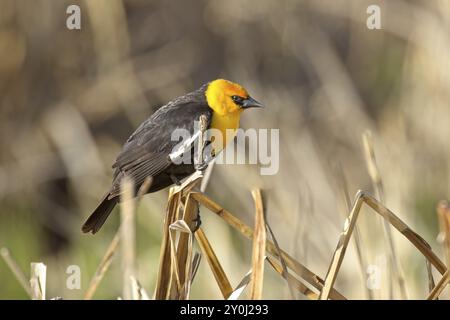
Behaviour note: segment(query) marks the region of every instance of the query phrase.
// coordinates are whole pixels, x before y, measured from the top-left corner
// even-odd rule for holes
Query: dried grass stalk
[[[46,264],[38,262],[40,263],[31,263],[31,274],[30,283],[32,298],[32,300],[46,300]]]
[[[365,203],[370,207],[377,213],[388,219],[389,223],[409,240],[425,257],[441,274],[444,274],[446,270],[446,266],[432,250],[430,245],[418,234],[412,230],[409,226],[396,216],[395,214],[374,198],[359,191],[359,192],[363,198]]]
[[[135,238],[135,212],[134,189],[134,182],[127,177],[125,177],[121,183],[121,221],[120,232],[123,276],[123,289],[122,298],[125,300],[132,300],[132,285],[131,281],[132,277],[135,277],[136,267]]]
[[[10,269],[19,283],[26,292],[30,298],[32,298],[32,294],[29,282],[28,282],[26,277],[24,273],[20,267],[11,255],[8,249],[4,247],[3,246],[0,250],[0,256],[2,257],[6,264]]]
[[[118,247],[121,232],[119,228],[112,240],[105,253],[94,275],[84,296],[84,300],[91,300],[97,289],[99,284],[108,270],[111,264],[114,255]],[[153,181],[152,177],[147,177],[141,186],[138,191],[136,202],[136,210],[139,203],[142,197],[149,189]],[[132,285],[134,285],[132,280]]]
[[[388,221],[385,219],[383,220],[384,234],[388,245],[387,250],[387,254],[389,258],[389,265],[387,279],[389,286],[389,299],[393,299],[393,291],[391,277],[390,273],[392,272],[399,286],[402,299],[407,299],[407,291],[405,286],[405,282],[402,270],[398,260],[391,229]],[[384,191],[380,173],[377,165],[371,132],[368,130],[363,135],[363,141],[368,171],[372,181],[377,199],[382,203],[385,203],[384,195]]]
[[[442,244],[444,249],[447,268],[450,268],[450,206],[447,200],[441,200],[438,204],[437,209],[440,232],[438,236],[438,241]],[[447,294],[450,296],[450,289]]]
[[[275,247],[277,253],[280,258],[281,268],[281,273],[280,273],[282,276],[286,281],[288,285],[290,295],[292,300],[295,300],[294,290],[291,281],[289,281],[288,272],[287,266],[282,254],[282,251],[271,228],[267,220],[266,222],[266,226],[269,233],[271,237]]]
[[[286,263],[287,266],[296,273],[299,277],[303,279],[313,287],[320,291],[323,286],[323,280],[318,276],[293,258],[282,249],[280,255],[275,246],[271,241],[266,241],[266,251],[279,259],[282,257]],[[197,192],[193,192],[192,195],[198,202],[222,218],[231,226],[247,238],[252,239],[253,235],[253,230],[244,223],[204,194]],[[345,297],[333,288],[330,293],[330,299],[345,300]]]
[[[203,254],[206,258],[221,292],[224,298],[227,299],[233,291],[230,283],[218,259],[205,234],[200,227],[195,233],[196,240],[198,241],[199,246],[201,249]]]
[[[446,271],[438,283],[430,293],[428,297],[426,298],[429,300],[434,300],[438,299],[439,296],[447,285],[449,284],[450,280],[450,269]]]
[[[200,252],[195,252],[194,257],[193,255],[192,264],[191,273],[189,276],[191,284],[195,278],[196,275],[201,261],[201,256],[202,256]]]
[[[444,247],[445,255],[446,259],[447,267],[450,268],[450,206],[447,200],[443,200],[438,203],[437,210],[438,217],[440,229],[440,234],[438,238]]]
[[[160,254],[160,261],[156,287],[155,292],[155,299],[180,298],[182,296],[186,297],[187,290],[184,284],[187,272],[182,268],[182,279],[179,278],[180,273],[176,274],[172,272],[181,270],[178,266],[185,266],[187,262],[192,263],[187,257],[187,249],[190,247],[186,244],[190,236],[182,233],[178,242],[178,246],[176,250],[171,249],[171,234],[170,227],[176,220],[180,219],[179,215],[180,209],[184,206],[185,209],[184,214],[188,220],[188,225],[191,224],[194,211],[196,214],[195,205],[195,200],[190,203],[186,203],[189,199],[189,192],[199,184],[203,176],[201,172],[197,171],[187,179],[179,186],[172,187],[169,192],[169,196],[163,232],[164,231]],[[185,261],[175,266],[171,265],[175,261]],[[178,288],[185,288],[181,296],[179,294]],[[174,252],[177,252],[177,256],[172,256]],[[173,279],[173,276],[178,276],[178,279]],[[172,280],[178,281],[175,284]]]
[[[141,285],[139,281],[134,277],[133,276],[130,278],[132,293],[132,299],[135,300],[150,300],[150,299],[146,291]]]
[[[356,198],[353,207],[347,220],[335,251],[326,276],[324,285],[319,298],[324,300],[328,299],[330,293],[332,289],[340,267],[344,257],[346,249],[357,219],[359,213],[363,203],[365,203],[371,207],[374,211],[384,217],[388,222],[405,236],[425,257],[442,275],[446,271],[446,267],[431,249],[430,245],[387,208],[374,198],[365,194],[361,191],[357,191]]]
[[[118,247],[120,237],[120,233],[118,231],[114,237],[110,244],[97,269],[94,275],[84,296],[84,300],[90,300],[93,296],[97,289],[99,284],[103,278],[110,266],[114,255]]]
[[[240,298],[250,282],[251,282],[252,274],[252,270],[251,270],[246,273],[246,274],[236,287],[231,293],[228,297],[227,300],[237,300]]]
[[[267,259],[274,270],[277,272],[289,283],[290,287],[294,287],[295,288],[301,293],[307,297],[312,300],[317,300],[318,298],[318,294],[314,292],[293,276],[288,272],[287,272],[283,269],[282,265],[277,262],[277,260],[271,257],[267,257]]]
[[[265,251],[266,239],[266,228],[261,191],[257,189],[252,191],[252,195],[255,203],[255,223],[253,240],[252,261],[252,273],[250,285],[250,291],[249,298],[253,300],[258,300],[262,299],[264,272]]]
[[[200,171],[196,171],[190,176],[180,185],[175,186],[170,189],[173,189],[173,194],[181,193],[182,197],[186,197],[192,190],[200,184],[203,177],[203,173]]]
[[[366,271],[368,265],[366,256],[365,252],[362,247],[363,246],[361,234],[359,227],[355,224],[354,230],[354,234],[353,238],[359,265],[362,279],[364,279],[363,286],[366,296],[369,300],[373,300],[374,296],[372,290],[365,284],[368,279],[368,275]],[[344,217],[347,218],[347,215],[350,211],[352,205],[349,192],[347,180],[344,172],[340,164],[338,163],[334,170],[335,172],[336,178],[338,185],[338,190],[345,204],[344,209],[340,210]]]
[[[185,193],[186,189],[192,189],[200,184],[202,177],[201,171],[194,179],[189,179],[183,184],[183,188],[179,190],[182,195],[179,201],[179,208],[184,208],[182,216],[176,218],[181,219],[170,226],[172,266],[172,281],[171,286],[170,299],[180,299],[185,300],[189,298],[191,283],[189,275],[190,275],[192,266],[193,240],[193,235],[191,230],[195,227],[195,223],[194,219],[198,216],[198,204],[190,195]],[[176,245],[176,238],[178,241]]]
[[[190,283],[188,275],[190,274],[191,260],[193,249],[193,237],[191,231],[194,227],[195,222],[193,221],[198,214],[198,203],[188,194],[184,203],[183,220],[184,223],[182,227],[178,228],[179,234],[178,246],[176,250],[176,259],[175,270],[177,270],[178,279],[180,287],[178,288],[178,294],[172,298],[181,299],[186,299],[187,288],[190,287]],[[171,251],[173,255],[175,251]],[[171,234],[173,238],[175,236]]]
[[[363,202],[363,198],[358,194],[357,199],[354,204],[348,218],[345,222],[344,229],[341,234],[337,247],[334,252],[333,257],[326,275],[324,285],[320,293],[319,298],[321,300],[328,300],[331,290],[333,286],[341,265],[352,233],[355,225]]]
[[[431,263],[427,260],[425,260],[426,264],[427,274],[428,285],[429,291],[430,292],[434,289],[435,285],[435,284],[432,272],[432,268]]]
[[[169,192],[169,197],[163,229],[163,236],[160,253],[160,258],[158,274],[156,282],[155,299],[160,300],[167,299],[169,285],[171,277],[171,271],[172,269],[171,264],[170,239],[170,235],[169,228],[171,224],[175,221],[177,213],[179,200],[182,194],[178,193],[174,193],[174,188],[171,188]]]
[[[187,292],[189,291],[190,283],[185,276],[191,273],[191,268],[193,240],[191,229],[184,220],[178,220],[169,226],[170,232],[170,242],[172,265],[173,279],[171,292],[170,299],[180,299],[184,300],[187,299]],[[181,237],[187,235],[186,243],[181,244]],[[179,239],[178,244],[178,249],[177,246],[177,234]]]

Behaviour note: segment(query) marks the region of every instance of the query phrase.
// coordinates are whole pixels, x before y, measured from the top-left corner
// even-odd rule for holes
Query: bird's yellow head
[[[254,107],[262,107],[261,104],[249,96],[248,92],[240,85],[224,79],[218,79],[209,83],[205,93],[208,105],[214,110],[214,112],[222,116],[242,112],[244,109]]]

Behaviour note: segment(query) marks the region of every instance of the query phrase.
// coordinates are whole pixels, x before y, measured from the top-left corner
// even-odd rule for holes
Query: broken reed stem
[[[444,251],[446,264],[448,269],[450,269],[450,206],[447,200],[441,200],[437,206],[437,211],[440,230],[438,237],[438,242],[442,243]],[[448,294],[450,297],[450,290],[448,290]]]
[[[392,231],[388,222],[385,218],[383,222],[385,238],[386,238],[388,246],[387,251],[389,259],[389,265],[387,279],[389,287],[389,299],[393,299],[393,294],[392,281],[390,281],[391,274],[392,272],[399,286],[402,299],[407,299],[407,292],[404,278],[399,261],[398,262],[397,254],[393,238]],[[380,173],[377,165],[371,132],[368,129],[363,135],[363,140],[366,162],[369,175],[372,181],[376,196],[376,197],[381,203],[385,203],[383,186]]]
[[[161,300],[176,296],[175,292],[176,288],[171,284],[172,280],[173,272],[172,262],[174,261],[172,255],[170,236],[170,226],[178,219],[180,209],[183,205],[183,198],[187,198],[192,189],[198,185],[204,175],[199,171],[197,171],[179,186],[175,186],[169,189],[169,195],[163,229],[163,238],[161,246],[157,282],[156,280],[155,299]]]
[[[340,267],[344,257],[347,246],[355,224],[363,203],[365,203],[372,208],[375,212],[379,214],[408,239],[425,257],[442,275],[446,272],[446,267],[431,249],[430,245],[387,208],[374,198],[364,194],[362,191],[358,191],[355,201],[349,216],[345,224],[344,229],[339,240],[336,248],[325,279],[325,282],[319,298],[323,300],[327,300],[332,289]]]
[[[250,292],[249,296],[251,300],[261,300],[262,298],[264,274],[265,249],[266,241],[266,227],[262,197],[260,189],[256,189],[251,192],[255,203],[255,224],[253,236],[252,263],[252,273],[250,285]]]
[[[197,252],[195,252],[192,261],[192,265],[191,272],[189,276],[190,278],[190,282],[192,283],[197,273],[201,260],[201,253]]]
[[[249,270],[244,276],[237,286],[236,287],[231,293],[227,299],[228,300],[238,300],[247,287],[251,280],[252,270]]]
[[[430,293],[428,297],[426,298],[429,300],[434,300],[438,299],[439,296],[447,285],[449,284],[450,280],[450,269],[448,269],[444,274],[438,283]]]
[[[178,217],[178,211],[176,219],[180,219],[180,221],[176,221],[177,227],[173,225],[169,227],[173,229],[170,233],[171,239],[171,251],[173,272],[170,295],[170,299],[178,299],[187,300],[190,290],[191,284],[189,275],[190,275],[192,263],[193,241],[193,236],[192,231],[195,226],[195,222],[194,220],[198,214],[198,204],[188,193],[185,197],[181,196],[179,199],[179,207],[184,207],[184,209],[181,217]],[[197,178],[189,182],[184,186],[192,188],[198,186],[202,178],[201,174]],[[178,232],[178,245],[175,245],[175,233]]]
[[[425,257],[439,272],[439,273],[444,274],[446,270],[446,266],[432,250],[430,245],[418,234],[412,230],[409,226],[396,216],[395,214],[374,198],[361,192],[361,196],[364,198],[364,202],[370,207],[377,213],[389,220],[389,223],[408,239]]]
[[[40,263],[31,263],[31,271],[30,284],[32,300],[45,300],[46,296],[46,270],[47,268],[45,264],[38,262]]]
[[[364,281],[364,285],[363,285],[366,295],[369,300],[373,300],[374,298],[372,290],[366,284],[368,279],[367,266],[367,261],[366,256],[362,248],[362,239],[361,235],[360,230],[357,223],[354,228],[354,238],[353,238],[356,251],[361,274],[362,278]],[[346,220],[347,217],[347,213],[350,212],[352,205],[348,188],[348,184],[343,170],[339,163],[335,171],[337,180],[339,186],[338,188],[345,203],[345,209],[340,210]]]
[[[120,212],[121,220],[120,232],[123,278],[123,287],[122,298],[125,300],[129,300],[133,299],[131,278],[135,276],[136,263],[135,244],[135,211],[134,190],[134,182],[127,177],[125,177],[121,183],[121,208]]]
[[[91,300],[105,274],[109,268],[111,264],[113,256],[117,249],[119,243],[120,235],[120,230],[114,235],[113,239],[108,247],[106,252],[101,261],[94,275],[84,296],[84,300]]]
[[[428,284],[429,292],[431,292],[435,286],[435,284],[432,272],[432,268],[431,263],[427,260],[425,258],[427,273]]]
[[[135,300],[150,300],[150,299],[146,291],[135,277],[131,276],[131,280],[130,278],[132,289],[132,299]]]
[[[172,285],[170,297],[172,299],[180,299],[184,300],[188,298],[191,284],[190,277],[192,263],[193,241],[193,237],[192,230],[195,224],[194,220],[198,213],[198,203],[188,194],[185,199],[182,220],[178,220],[170,226],[171,230],[170,236],[171,244],[171,250],[173,273],[172,278],[177,281],[172,281]],[[178,245],[175,243],[177,231],[178,233]],[[192,183],[198,184],[199,180],[197,180]]]
[[[278,255],[280,258],[281,275],[286,281],[288,285],[290,295],[292,300],[295,300],[295,297],[293,288],[291,284],[291,281],[289,281],[289,276],[290,276],[284,259],[282,253],[275,236],[267,220],[266,222],[266,226],[269,233],[271,237]],[[270,264],[274,267],[275,269],[274,264]],[[270,258],[269,261],[270,263]]]
[[[201,204],[222,218],[232,227],[238,231],[247,238],[252,239],[253,235],[253,230],[248,226],[204,194],[197,192],[192,192],[192,196]],[[315,288],[320,291],[323,286],[323,280],[284,251],[281,249],[281,256],[285,261],[287,266],[305,281]],[[275,246],[272,242],[267,240],[266,245],[266,251],[275,257],[280,258],[280,256]],[[338,300],[345,300],[345,297],[336,290],[332,289],[330,294],[330,298]]]
[[[4,247],[3,246],[0,250],[0,256],[2,257],[6,264],[12,272],[17,280],[21,286],[23,288],[30,298],[32,298],[32,294],[31,290],[30,285],[24,273],[18,264],[13,258],[10,253],[8,249]]]
[[[192,233],[182,232],[179,237],[177,249],[177,263],[180,271],[179,272],[180,282],[184,285],[187,279],[187,275],[186,271],[183,267],[187,264],[188,260],[188,251],[192,252],[192,245],[189,241],[192,237]],[[193,221],[197,215],[198,211],[198,205],[196,201],[188,194],[184,206],[183,219],[191,231],[194,227],[195,222]]]
[[[155,293],[155,300],[162,300],[167,299],[168,290],[171,276],[171,269],[172,271],[171,263],[170,240],[170,236],[169,229],[171,224],[175,221],[178,208],[178,199],[182,196],[179,192],[174,194],[174,188],[169,189],[169,197],[163,229],[163,236],[160,253],[158,276],[157,277]]]
[[[277,262],[277,260],[271,257],[267,257],[267,259],[274,270],[280,274],[288,283],[290,288],[293,286],[294,287],[301,293],[305,295],[308,298],[312,300],[317,300],[319,295],[311,290],[296,278],[286,271],[285,270],[282,265]]]
[[[334,252],[333,257],[326,275],[324,285],[320,293],[319,298],[321,300],[328,300],[330,293],[336,279],[346,250],[352,233],[358,217],[363,201],[362,197],[357,194],[357,199],[354,204],[351,211],[349,216],[346,220],[344,225],[344,229],[341,234],[337,247]]]
[[[437,210],[438,218],[440,229],[440,233],[439,238],[443,245],[446,259],[447,267],[450,268],[450,206],[447,200],[442,200],[438,203]]]
[[[206,258],[209,265],[212,271],[221,292],[224,298],[228,299],[233,290],[231,285],[215,253],[202,228],[199,228],[195,233],[195,237],[203,254]]]
[[[191,230],[185,221],[180,219],[175,221],[174,223],[170,225],[170,244],[172,264],[172,278],[169,299],[187,300],[190,287],[189,279],[188,275],[191,273],[193,239]],[[188,236],[184,244],[181,238],[184,234]],[[177,245],[177,238],[178,240],[178,248]]]

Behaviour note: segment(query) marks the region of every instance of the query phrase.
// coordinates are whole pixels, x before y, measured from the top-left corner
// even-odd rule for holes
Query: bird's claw
[[[170,176],[170,177],[173,183],[174,184],[178,186],[182,185],[181,184],[180,180],[176,178],[172,173]]]

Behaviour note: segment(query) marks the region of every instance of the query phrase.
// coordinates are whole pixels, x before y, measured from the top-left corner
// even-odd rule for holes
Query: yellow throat
[[[220,152],[235,135],[236,131],[239,127],[240,121],[240,116],[243,110],[243,109],[234,103],[231,96],[237,95],[243,97],[248,97],[247,91],[241,86],[235,83],[221,79],[211,81],[205,93],[208,105],[213,111],[213,115],[211,124],[211,128],[219,130],[222,135],[222,145],[213,142],[213,148],[216,153]],[[233,134],[227,134],[227,130]]]

